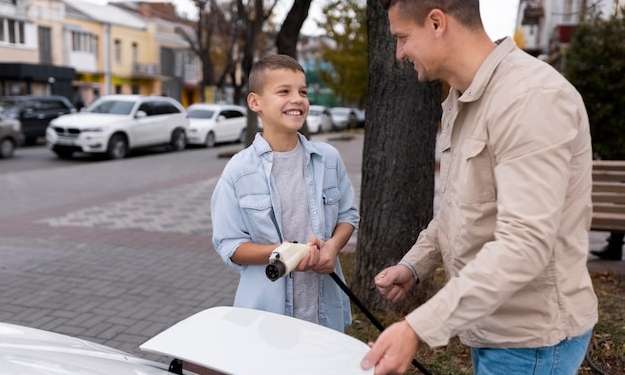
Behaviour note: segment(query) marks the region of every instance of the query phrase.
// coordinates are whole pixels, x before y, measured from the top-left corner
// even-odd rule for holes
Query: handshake
[[[332,240],[324,241],[318,239],[314,239],[306,244],[284,242],[271,253],[268,264],[265,270],[266,275],[270,280],[275,281],[287,274],[293,271],[298,271],[303,272],[308,271],[312,271],[320,273],[329,273],[334,272],[338,253],[340,249],[336,246]]]

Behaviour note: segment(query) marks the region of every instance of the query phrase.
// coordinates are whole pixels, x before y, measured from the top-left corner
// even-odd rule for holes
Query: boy
[[[250,73],[248,103],[251,110],[257,113],[263,123],[263,134],[257,134],[253,144],[233,157],[225,168],[213,194],[211,210],[213,226],[213,245],[225,263],[240,272],[240,279],[234,302],[235,306],[258,309],[292,316],[326,326],[342,332],[351,321],[349,300],[327,274],[333,272],[342,275],[337,255],[347,242],[359,220],[351,184],[338,152],[330,145],[309,141],[298,133],[305,121],[309,107],[304,70],[294,59],[283,55],[271,55],[257,62]],[[265,275],[265,267],[272,251],[283,241],[305,243],[309,241],[309,253],[298,265],[297,271],[272,283]]]

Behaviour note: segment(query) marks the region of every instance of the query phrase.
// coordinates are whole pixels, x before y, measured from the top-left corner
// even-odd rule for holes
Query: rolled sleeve
[[[491,314],[516,292],[543,273],[552,259],[570,176],[570,163],[573,157],[572,144],[579,134],[577,103],[567,99],[567,94],[556,89],[540,89],[528,94],[497,118],[498,129],[490,134],[496,163],[494,167],[497,193],[497,217],[494,240],[485,244],[476,256],[432,298],[407,316],[407,321],[422,340],[432,347],[446,345],[451,337],[474,326],[480,319]]]
[[[355,196],[353,188],[345,167],[340,157],[338,159],[338,186],[340,193],[338,223],[349,223],[356,229],[358,228],[359,220],[359,215],[357,207],[355,205]]]
[[[399,263],[408,267],[411,271],[417,280],[422,280],[427,279],[432,272],[441,262],[440,249],[437,244],[438,221],[435,217],[430,222],[426,228],[420,233],[418,238],[414,245],[405,255]]]
[[[251,238],[245,226],[240,209],[234,188],[231,182],[222,176],[218,182],[213,193],[211,201],[211,217],[213,229],[213,247],[226,265],[236,271],[241,271],[244,267],[232,262],[231,258],[240,245],[247,242],[251,242]]]

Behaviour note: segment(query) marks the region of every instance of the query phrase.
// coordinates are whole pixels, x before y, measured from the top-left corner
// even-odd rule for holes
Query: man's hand
[[[392,302],[395,303],[405,298],[409,291],[415,284],[415,279],[413,276],[411,271],[406,267],[402,265],[397,265],[385,269],[375,276],[374,281],[379,292],[383,297]]]
[[[331,239],[325,242],[319,239],[313,238],[310,243],[317,246],[320,250],[320,257],[317,266],[312,269],[316,272],[328,274],[334,272],[335,270],[337,256],[340,250],[334,241]]]
[[[371,349],[364,358],[361,363],[361,367],[366,370],[375,367],[375,375],[398,374],[403,374],[409,368],[410,364],[416,353],[418,347],[419,341],[416,334],[406,321],[402,321],[392,325],[381,334],[373,345]]]
[[[296,271],[303,272],[309,271],[314,269],[318,265],[320,257],[320,252],[319,248],[316,244],[312,243],[308,243],[308,254],[301,260],[296,269]]]

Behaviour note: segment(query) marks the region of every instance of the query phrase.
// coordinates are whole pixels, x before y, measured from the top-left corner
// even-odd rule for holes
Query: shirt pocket
[[[324,189],[322,194],[324,214],[324,221],[325,225],[324,232],[326,239],[331,237],[338,220],[340,195],[339,191],[337,187],[330,187]]]
[[[461,154],[460,167],[458,171],[457,181],[459,185],[457,191],[457,195],[460,199],[460,203],[469,204],[491,202],[496,199],[496,193],[494,176],[492,162],[487,147],[486,142],[480,140],[468,139],[463,142],[461,149]]]
[[[270,194],[251,194],[239,198],[239,205],[241,209],[253,242],[257,242],[278,243],[277,232],[272,216],[273,210]]]

